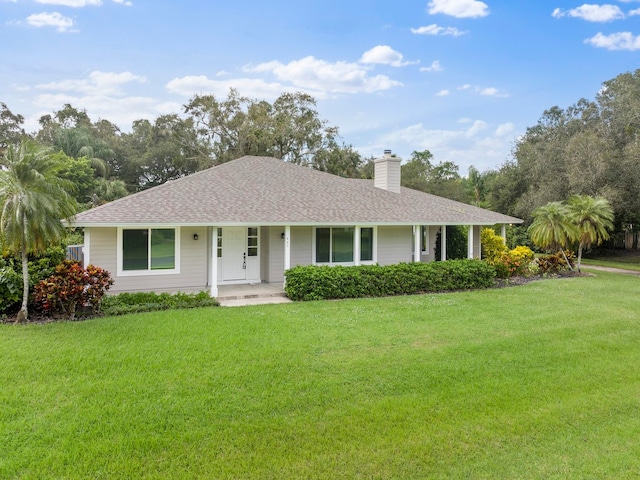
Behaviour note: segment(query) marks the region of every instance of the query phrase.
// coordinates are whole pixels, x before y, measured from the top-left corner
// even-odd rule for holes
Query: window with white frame
[[[422,226],[420,227],[421,231],[421,250],[423,254],[428,254],[429,252],[429,226]]]
[[[332,264],[337,263],[354,263],[354,241],[355,227],[323,227],[315,229],[315,262]],[[360,229],[360,261],[365,262],[374,260],[374,229],[371,227],[364,227]]]
[[[134,228],[130,229],[122,228],[120,235],[120,257],[119,268],[124,274],[137,272],[154,273],[175,273],[178,269],[178,228]]]

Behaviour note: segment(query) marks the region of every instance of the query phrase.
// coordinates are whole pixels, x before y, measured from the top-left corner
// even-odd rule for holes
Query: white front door
[[[224,281],[238,281],[247,279],[247,228],[243,227],[224,227],[222,230],[222,268]]]

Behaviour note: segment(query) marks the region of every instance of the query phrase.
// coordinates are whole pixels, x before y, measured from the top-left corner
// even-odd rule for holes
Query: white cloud
[[[444,69],[438,60],[434,60],[429,67],[424,67],[420,68],[420,71],[430,72],[434,72],[443,71]]]
[[[628,12],[629,17],[630,16],[633,16],[640,15],[640,9],[635,9]]]
[[[458,90],[465,91],[470,91],[477,94],[485,96],[492,96],[502,98],[506,98],[510,95],[506,93],[497,88],[493,87],[485,87],[475,86],[468,84],[457,87]]]
[[[629,32],[620,32],[606,35],[599,32],[593,37],[585,40],[585,42],[599,48],[605,48],[609,50],[625,50],[634,51],[640,49],[640,36],[636,36]]]
[[[32,26],[39,28],[44,27],[55,27],[58,32],[65,32],[72,28],[75,22],[70,18],[64,16],[57,12],[48,13],[42,12],[44,13],[33,14],[27,17],[27,23]]]
[[[509,95],[494,87],[488,87],[486,88],[481,88],[476,90],[480,95],[489,96],[497,96],[495,97],[505,98],[509,96]]]
[[[379,138],[375,143],[379,145],[392,145],[395,151],[417,151],[428,149],[434,156],[434,162],[451,161],[460,167],[460,172],[464,175],[468,170],[469,166],[473,165],[481,171],[487,170],[503,163],[509,156],[514,138],[515,126],[510,123],[500,125],[492,129],[488,123],[482,120],[471,120],[460,125],[459,129],[430,129],[419,123],[385,135]]]
[[[617,6],[608,4],[603,5],[583,4],[582,6],[568,10],[562,10],[559,8],[554,9],[552,16],[556,18],[559,18],[567,16],[578,18],[592,22],[607,22],[619,19],[623,19],[625,16],[621,9]]]
[[[460,18],[477,18],[487,16],[489,13],[488,5],[481,1],[477,0],[433,0],[428,3],[428,13],[433,15],[440,13]]]
[[[436,95],[441,97],[448,96],[450,95],[450,91],[446,89],[442,89],[444,90],[440,90]]]
[[[146,82],[146,78],[142,76],[132,74],[131,72],[126,72],[116,73],[110,72],[92,71],[86,79],[72,79],[37,85],[36,88],[40,90],[48,90],[62,92],[75,92],[88,95],[119,95],[123,94],[121,87],[129,83],[134,82],[142,83]]]
[[[507,136],[512,137],[515,131],[515,124],[514,124],[510,122],[503,124],[499,125],[495,131],[495,135],[499,137],[505,137]]]
[[[308,56],[299,60],[292,61],[286,64],[276,61],[267,62],[254,66],[243,67],[246,72],[259,73],[271,73],[282,82],[288,83],[297,88],[313,91],[317,95],[348,93],[371,93],[401,86],[403,84],[384,75],[370,75],[368,69],[360,64],[341,61],[332,63],[317,59],[312,56]]]
[[[57,5],[76,8],[80,7],[91,6],[102,6],[102,0],[36,0],[37,3],[51,5]]]
[[[127,6],[131,6],[134,4],[130,1],[126,0],[113,0],[114,3],[116,3]]]
[[[394,50],[389,46],[385,45],[378,45],[363,54],[360,62],[367,64],[384,64],[399,67],[405,66],[416,62],[403,61],[403,55],[400,53]]]
[[[448,35],[456,37],[463,35],[467,33],[466,31],[461,31],[454,27],[443,27],[436,24],[432,24],[427,26],[423,26],[416,29],[411,29],[411,33],[422,35],[441,35],[445,36]]]
[[[65,104],[70,104],[77,108],[86,110],[93,120],[106,119],[124,129],[131,125],[135,120],[144,119],[153,120],[159,115],[175,113],[180,111],[182,107],[180,103],[160,102],[156,99],[151,97],[131,96],[123,96],[91,95],[81,96],[65,94],[43,94],[34,97],[34,105],[44,110],[41,114],[48,113],[58,110]]]
[[[223,96],[228,94],[230,88],[235,88],[243,95],[253,98],[276,99],[281,93],[294,90],[292,88],[288,88],[279,83],[268,83],[261,79],[251,79],[247,78],[223,80],[212,80],[202,74],[201,76],[188,76],[174,79],[166,84],[166,88],[169,92],[188,97],[197,94],[201,94],[205,93]]]

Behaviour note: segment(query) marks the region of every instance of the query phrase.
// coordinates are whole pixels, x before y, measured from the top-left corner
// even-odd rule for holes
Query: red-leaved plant
[[[99,312],[101,299],[113,283],[110,273],[102,268],[90,265],[85,269],[79,263],[71,261],[65,261],[57,266],[53,275],[39,282],[34,289],[34,301],[35,305],[49,315],[61,314],[66,318],[71,320],[75,318],[76,311],[80,308],[90,307],[95,312]]]

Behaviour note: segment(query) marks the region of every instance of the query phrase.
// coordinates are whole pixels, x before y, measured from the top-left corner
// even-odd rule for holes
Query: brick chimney
[[[383,157],[378,159],[374,160],[374,183],[375,187],[390,191],[396,193],[400,193],[401,158],[392,155],[391,150],[384,150]]]

